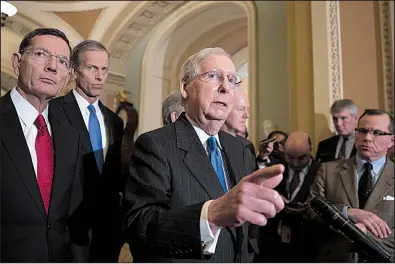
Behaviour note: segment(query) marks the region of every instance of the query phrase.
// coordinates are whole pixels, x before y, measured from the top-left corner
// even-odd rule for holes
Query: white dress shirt
[[[96,111],[96,115],[98,119],[100,126],[101,133],[102,139],[103,152],[104,160],[105,160],[108,148],[108,141],[109,141],[107,137],[108,133],[107,132],[107,127],[104,121],[104,117],[98,104],[99,99],[98,101],[97,99],[92,105],[93,105]],[[73,89],[72,91],[75,97],[81,113],[85,124],[88,131],[89,133],[89,120],[90,112],[88,108],[90,104],[87,100],[83,98],[80,94]]]
[[[13,88],[10,94],[13,103],[20,121],[21,127],[26,140],[27,145],[31,156],[31,159],[36,177],[37,177],[37,156],[35,148],[35,143],[38,131],[37,127],[33,124],[37,118],[39,114],[36,108],[32,105],[14,88]],[[51,128],[48,118],[48,104],[46,108],[41,114],[44,118],[46,124],[50,135],[52,135]]]
[[[204,254],[214,254],[220,233],[222,227],[215,226],[213,223],[209,223],[208,218],[208,208],[210,204],[213,200],[210,200],[205,202],[202,208],[200,218],[200,228],[201,240],[204,246]],[[210,136],[195,124],[191,118],[186,114],[187,120],[191,123],[199,138],[207,154],[208,154],[207,141]],[[216,138],[218,146],[222,149],[219,138],[217,133],[214,137]],[[227,187],[229,186],[226,177],[225,178]],[[214,233],[211,231],[214,230]]]

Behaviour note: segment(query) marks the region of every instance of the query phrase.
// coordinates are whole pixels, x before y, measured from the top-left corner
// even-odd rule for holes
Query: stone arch
[[[202,35],[210,30],[223,24],[245,18],[247,27],[245,28],[247,41],[247,45],[242,46],[241,48],[247,47],[249,73],[249,93],[252,99],[256,92],[256,80],[252,77],[256,71],[256,59],[254,55],[256,52],[256,18],[255,5],[250,1],[213,2],[197,2],[193,1],[186,4],[175,11],[162,22],[160,26],[156,28],[154,34],[147,44],[142,61],[142,67],[140,93],[140,115],[141,119],[139,131],[140,133],[155,129],[161,126],[161,115],[160,115],[162,99],[170,91],[179,89],[177,75],[180,65],[190,54],[186,54],[186,50],[190,47],[192,43]],[[254,120],[250,119],[250,134],[254,137],[256,133],[255,128]],[[182,47],[174,47],[177,40],[182,42]],[[255,102],[251,102],[251,109],[253,113],[256,108]],[[227,16],[214,16],[222,11],[226,12]],[[234,55],[241,49],[232,51]],[[211,21],[211,24],[207,25],[207,21]],[[187,22],[193,20],[193,24]],[[179,39],[181,35],[183,39]]]

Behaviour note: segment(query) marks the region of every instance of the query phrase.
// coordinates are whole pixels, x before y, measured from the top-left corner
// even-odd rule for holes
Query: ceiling
[[[166,33],[171,39],[162,39],[163,43],[168,43],[168,48],[159,45],[157,49],[161,49],[167,53],[163,58],[163,65],[166,69],[173,68],[179,69],[180,63],[192,54],[204,47],[211,46],[221,46],[232,55],[247,45],[247,22],[246,13],[232,1],[209,1],[205,2],[197,1],[8,1],[17,7],[18,13],[14,16],[7,19],[6,24],[1,31],[1,60],[2,74],[5,73],[14,78],[10,64],[9,59],[24,36],[29,32],[39,27],[51,27],[61,29],[68,37],[72,47],[85,39],[93,39],[101,42],[106,46],[110,54],[111,75],[108,81],[114,80],[119,86],[125,82],[127,69],[141,67],[142,62],[129,59],[136,53],[144,53],[145,49],[140,48],[147,40],[152,38],[152,33],[161,34],[162,25],[171,24],[175,21],[173,33]],[[170,75],[176,78],[176,72],[172,71]],[[138,83],[137,79],[133,76],[133,82]],[[126,83],[127,90],[130,85]]]
[[[154,26],[176,9],[182,5],[185,1],[8,1],[18,8],[18,13],[14,16],[7,19],[5,28],[19,35],[21,39],[28,32],[38,27],[55,27],[65,32],[69,39],[72,46],[77,44],[84,39],[94,39],[103,43],[109,50],[112,63],[123,65],[127,56],[133,48]]]

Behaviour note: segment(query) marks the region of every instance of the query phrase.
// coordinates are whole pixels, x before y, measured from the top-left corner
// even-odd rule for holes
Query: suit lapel
[[[52,137],[54,149],[54,172],[52,186],[52,190],[57,190],[52,192],[51,193],[51,199],[50,208],[49,212],[51,212],[51,208],[55,209],[54,201],[58,201],[62,198],[56,197],[56,195],[63,195],[65,192],[61,191],[64,187],[64,182],[62,178],[67,175],[69,177],[68,171],[64,171],[68,169],[63,166],[65,160],[69,159],[68,154],[68,147],[69,129],[62,124],[59,119],[54,113],[50,113],[49,117],[49,121],[51,125]]]
[[[382,172],[368,199],[364,208],[364,210],[371,211],[375,205],[381,201],[382,201],[383,197],[394,187],[394,165],[391,161],[387,160],[384,167]]]
[[[2,116],[0,127],[7,129],[2,129],[3,144],[11,159],[14,164],[17,171],[27,189],[41,214],[46,220],[46,214],[40,191],[38,185],[37,180],[32,162],[32,160],[20,123],[16,110],[13,104],[9,93],[7,93],[1,101],[0,108],[0,114]]]
[[[104,119],[105,128],[107,133],[108,145],[109,146],[113,145],[114,141],[114,136],[113,138],[114,133],[113,128],[114,128],[113,121],[109,116],[107,109],[102,103],[101,101],[98,102],[99,106],[99,107],[103,115]]]
[[[312,160],[312,162],[308,172],[299,191],[292,201],[293,202],[304,202],[304,200],[302,200],[302,198],[307,197],[311,185],[315,179],[317,171],[320,165],[319,163],[314,160]]]
[[[229,169],[229,178],[233,181],[233,185],[236,185],[241,179],[244,175],[243,167],[243,160],[240,155],[244,154],[241,146],[241,140],[239,145],[235,145],[236,141],[237,142],[233,136],[224,132],[220,131],[219,133],[219,137],[223,151],[224,151],[227,162],[226,162]],[[231,184],[229,187],[231,188]]]
[[[70,92],[64,96],[64,107],[65,113],[69,121],[72,126],[77,128],[81,135],[83,147],[84,147],[85,153],[91,153],[92,149],[90,141],[89,133],[84,122],[83,118],[81,113],[77,102],[72,91]]]
[[[201,143],[197,135],[192,126],[186,118],[184,113],[179,118],[175,123],[176,134],[177,140],[177,147],[187,152],[184,158],[184,162],[193,175],[212,199],[215,199],[219,197],[224,194],[221,186],[209,160],[208,156]]]
[[[340,136],[338,135],[334,137],[333,142],[331,142],[329,146],[330,148],[330,152],[328,152],[332,154],[333,161],[334,160],[336,159],[336,151],[338,143],[340,139]]]
[[[352,207],[357,208],[359,207],[358,204],[357,190],[357,186],[355,174],[355,168],[354,159],[347,159],[343,164],[343,169],[344,170],[340,171],[340,176],[347,195],[349,200]]]

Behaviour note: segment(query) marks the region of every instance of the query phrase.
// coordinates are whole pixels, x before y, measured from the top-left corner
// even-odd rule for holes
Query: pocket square
[[[383,200],[393,201],[394,199],[394,197],[392,196],[386,195],[388,196],[383,197]]]

